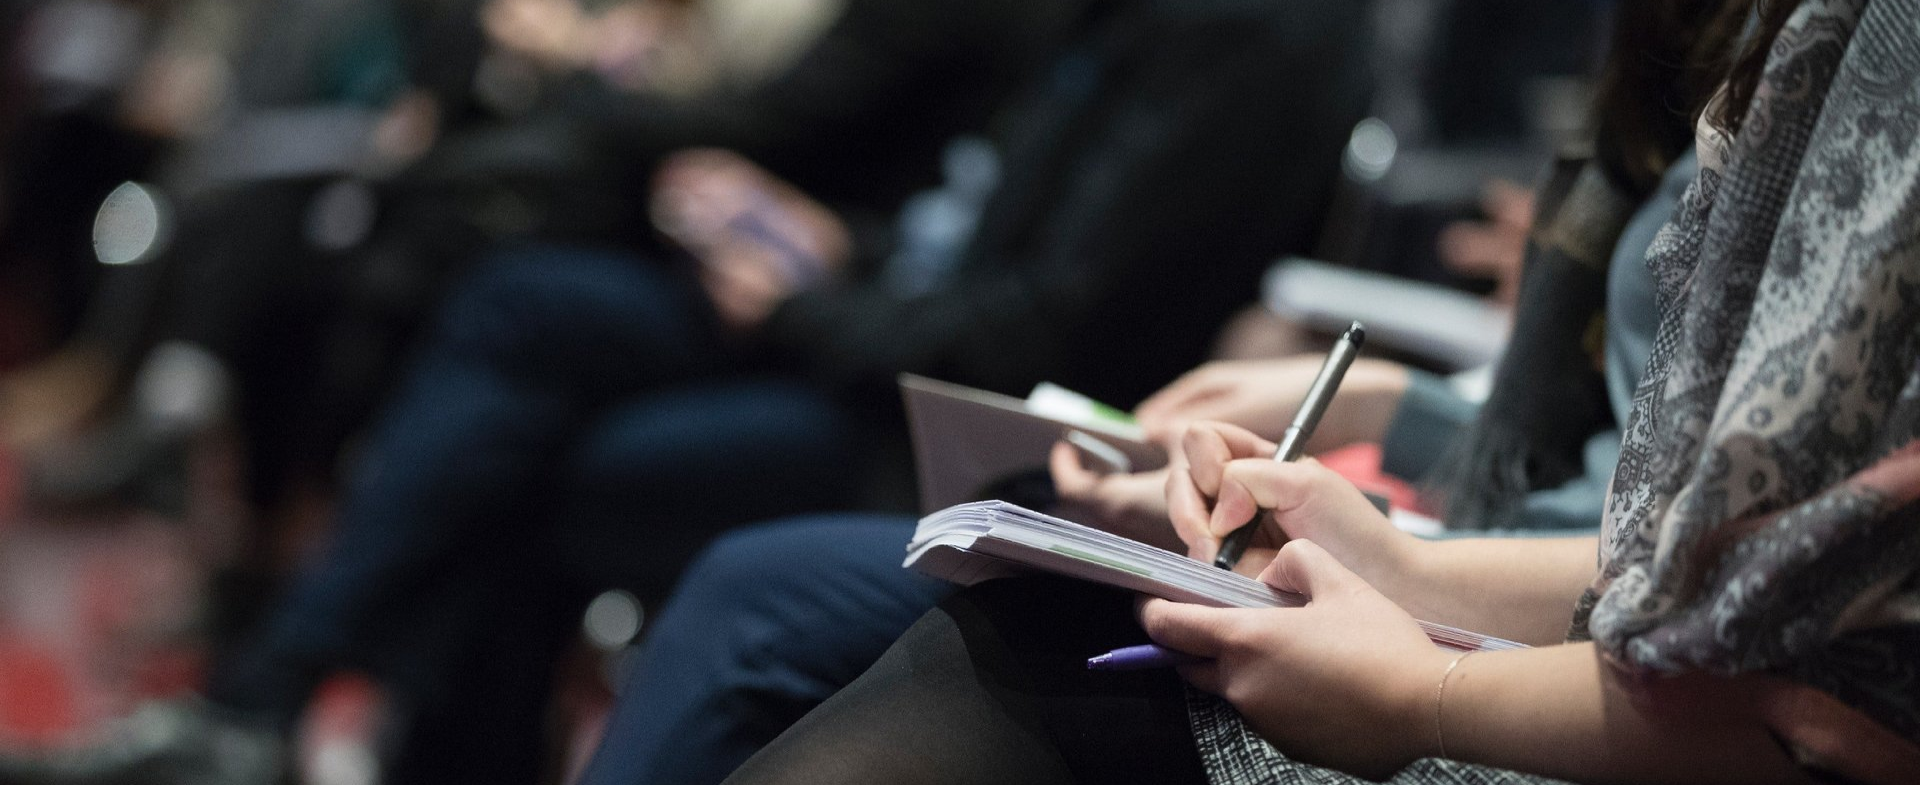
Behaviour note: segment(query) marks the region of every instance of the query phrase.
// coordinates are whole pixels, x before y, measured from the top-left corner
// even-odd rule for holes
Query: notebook
[[[967,586],[991,578],[1045,572],[1081,579],[1182,602],[1237,608],[1298,607],[1306,602],[1301,595],[1278,591],[1259,581],[1155,547],[998,500],[957,504],[922,518],[908,547],[905,565],[926,574]],[[1527,648],[1516,642],[1422,621],[1421,626],[1437,646],[1460,651],[1486,651]]]
[[[1084,456],[1105,464],[1104,471],[1125,472],[1151,471],[1166,465],[1165,451],[1145,439],[1126,414],[1060,387],[1042,383],[1027,400],[912,375],[901,375],[899,382],[906,408],[917,468],[919,491],[923,513],[942,509],[965,502],[1008,497],[1024,483],[1050,489],[1045,468],[1052,445],[1065,438],[1080,447]]]

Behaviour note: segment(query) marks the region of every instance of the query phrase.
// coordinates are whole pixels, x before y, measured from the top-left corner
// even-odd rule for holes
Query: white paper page
[[[1256,580],[1161,549],[1004,502],[990,501],[958,505],[923,518],[909,547],[906,565],[966,585],[983,578],[977,573],[959,574],[959,566],[984,570],[953,551],[976,555],[995,566],[991,578],[1005,574],[1006,562],[1180,601],[1227,607],[1299,607],[1306,598],[1275,590]],[[1499,650],[1526,647],[1515,642],[1422,621],[1421,625],[1437,645],[1464,650]]]

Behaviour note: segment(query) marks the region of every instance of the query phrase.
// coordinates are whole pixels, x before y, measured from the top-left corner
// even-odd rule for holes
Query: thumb
[[[1048,464],[1051,477],[1059,494],[1065,497],[1081,497],[1090,492],[1097,479],[1096,475],[1085,467],[1077,449],[1074,445],[1064,440],[1054,442],[1050,450]]]
[[[1217,658],[1226,646],[1226,641],[1240,615],[1235,609],[1216,608],[1150,597],[1138,607],[1138,616],[1141,626],[1151,640],[1167,648],[1195,656]]]
[[[1344,566],[1330,553],[1311,541],[1295,539],[1283,545],[1275,558],[1260,575],[1261,581],[1278,590],[1304,595],[1309,599],[1364,583],[1362,579]]]

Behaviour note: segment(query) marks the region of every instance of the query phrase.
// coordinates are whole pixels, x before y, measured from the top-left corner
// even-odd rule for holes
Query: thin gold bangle
[[[1435,733],[1440,759],[1447,759],[1448,755],[1445,742],[1443,723],[1444,694],[1449,678],[1458,666],[1467,658],[1478,652],[1474,651],[1468,651],[1460,654],[1453,659],[1443,672],[1436,689],[1435,702]]]

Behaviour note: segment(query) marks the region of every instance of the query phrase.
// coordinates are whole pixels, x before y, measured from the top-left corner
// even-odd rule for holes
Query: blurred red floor
[[[239,513],[206,502],[231,494],[200,476],[192,494],[203,508],[182,522],[136,512],[47,515],[27,512],[21,500],[18,461],[0,447],[0,750],[79,744],[142,701],[191,693],[201,681],[207,647],[200,624],[207,582],[222,527]],[[382,700],[376,685],[349,674],[331,679],[315,698],[304,723],[299,754],[302,780],[310,785],[371,785],[378,780],[374,739],[379,736]],[[573,668],[560,696],[558,721],[571,728],[561,767],[569,780],[593,749],[610,700],[595,667]]]
[[[0,747],[32,749],[81,743],[144,700],[188,694],[200,683],[206,644],[199,624],[209,561],[195,549],[194,528],[139,511],[46,515],[23,510],[17,460],[0,450]],[[380,702],[378,691],[363,680],[342,676],[322,689],[307,720],[301,753],[304,780],[315,785],[367,785],[376,779],[372,747]]]
[[[20,509],[18,476],[13,459],[0,453],[0,744],[49,744],[73,741],[143,698],[173,694],[190,688],[198,677],[200,654],[193,632],[201,574],[189,556],[181,533],[165,521],[135,513],[70,516],[58,520],[25,515]]]

